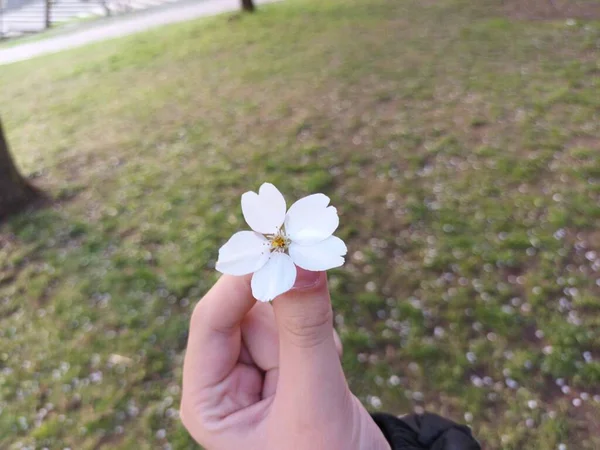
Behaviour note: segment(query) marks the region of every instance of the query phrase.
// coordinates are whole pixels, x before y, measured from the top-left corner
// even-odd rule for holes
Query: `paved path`
[[[0,65],[30,59],[40,55],[57,52],[68,49],[82,46],[90,43],[128,35],[163,25],[191,20],[199,17],[213,15],[239,9],[241,0],[196,0],[188,2],[175,4],[152,11],[152,10],[127,16],[122,16],[109,20],[86,24],[86,28],[62,33],[53,37],[2,49],[0,47]],[[258,4],[270,3],[279,0],[254,0]]]
[[[173,3],[181,0],[52,0],[51,19],[53,24],[84,18],[98,17],[106,17],[106,7],[116,16],[122,13],[149,9],[167,3]],[[0,21],[0,34],[15,36],[29,32],[41,32],[45,30],[46,0],[14,0],[11,7],[11,0],[9,1]]]

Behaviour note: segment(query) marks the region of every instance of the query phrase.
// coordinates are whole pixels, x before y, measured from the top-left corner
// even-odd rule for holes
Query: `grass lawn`
[[[469,423],[488,450],[600,449],[600,371],[600,22],[527,22],[506,20],[500,0],[288,0],[246,17],[223,16],[170,27],[0,68],[0,110],[19,166],[58,201],[52,207],[12,219],[0,229],[0,449],[195,449],[177,419],[181,367],[189,316],[195,303],[218,276],[213,269],[219,246],[243,225],[238,196],[268,180],[275,183],[290,200],[318,191],[329,194],[342,215],[339,235],[349,242],[348,264],[330,274],[337,325],[345,344],[344,365],[353,389],[370,407],[400,414],[424,408]]]

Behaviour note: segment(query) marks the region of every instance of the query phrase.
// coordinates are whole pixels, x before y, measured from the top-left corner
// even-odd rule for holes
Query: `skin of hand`
[[[380,430],[359,401],[350,391],[340,361],[341,344],[333,329],[333,318],[326,273],[298,270],[296,284],[292,290],[276,298],[272,304],[258,303],[252,297],[249,277],[222,276],[196,307],[192,316],[188,345],[184,364],[182,398],[180,411],[182,422],[194,439],[208,450],[390,450],[390,446]]]

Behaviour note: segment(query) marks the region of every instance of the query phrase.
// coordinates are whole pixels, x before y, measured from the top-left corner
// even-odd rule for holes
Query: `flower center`
[[[279,234],[274,236],[271,240],[271,250],[274,251],[285,251],[289,244],[289,240],[283,235]]]

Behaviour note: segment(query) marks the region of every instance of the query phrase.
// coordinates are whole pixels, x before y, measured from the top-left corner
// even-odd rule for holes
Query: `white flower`
[[[253,296],[258,300],[264,302],[270,301],[292,288],[296,278],[296,266],[309,271],[323,271],[343,265],[347,249],[343,241],[332,235],[340,223],[336,208],[329,206],[330,199],[323,194],[316,194],[305,197],[294,203],[286,213],[286,203],[284,197],[275,186],[269,183],[263,183],[258,192],[247,192],[242,195],[241,201],[244,218],[253,231],[242,231],[235,234],[220,249],[216,269],[225,274],[238,276],[254,273],[251,284]]]

